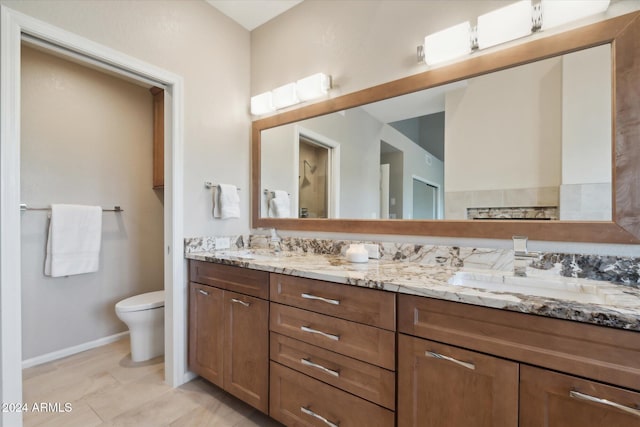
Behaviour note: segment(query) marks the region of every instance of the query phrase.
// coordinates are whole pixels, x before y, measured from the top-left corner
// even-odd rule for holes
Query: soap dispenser
[[[356,263],[364,263],[368,262],[368,252],[363,244],[351,244],[346,252],[346,258],[349,262]]]

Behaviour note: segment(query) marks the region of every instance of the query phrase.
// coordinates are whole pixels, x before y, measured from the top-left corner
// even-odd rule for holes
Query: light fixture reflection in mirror
[[[343,111],[265,130],[261,133],[262,187],[283,189],[291,194],[291,212],[305,212],[301,217],[327,218],[325,214],[307,214],[309,202],[300,200],[302,190],[306,198],[325,195],[309,185],[307,160],[296,158],[297,129],[302,128],[334,141],[341,146],[340,190],[333,194],[340,208],[331,218],[445,219],[454,220],[480,219],[611,220],[611,50],[609,44],[593,48],[382,101]],[[301,166],[299,175],[290,166],[299,162]],[[434,199],[433,206],[425,207],[424,201]],[[305,185],[298,187],[298,175]],[[386,165],[389,171],[386,175],[381,168]],[[387,189],[383,200],[381,186]],[[436,214],[424,214],[426,208]],[[263,204],[263,217],[267,211]]]

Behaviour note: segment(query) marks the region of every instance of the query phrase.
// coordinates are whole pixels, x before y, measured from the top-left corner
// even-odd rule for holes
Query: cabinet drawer
[[[214,286],[264,299],[268,299],[268,287],[269,273],[244,268],[207,262],[190,260],[190,281]]]
[[[270,317],[270,329],[275,332],[361,360],[395,371],[395,334],[389,331],[353,322],[271,302]]]
[[[611,427],[623,427],[640,426],[640,393],[635,392],[594,382],[525,365],[521,367],[520,395],[521,427],[551,426],[576,427],[604,426]]]
[[[374,326],[390,330],[395,330],[395,294],[383,291],[331,283],[322,281],[272,273],[270,279],[270,299],[277,302]]]
[[[444,301],[423,297],[400,294],[398,301],[398,324],[400,332],[475,350],[518,361],[634,389],[640,391],[640,333],[570,321]]]
[[[398,338],[398,427],[412,426],[433,427],[445,425],[449,427],[518,427],[518,392],[519,364],[514,362],[401,334]]]
[[[394,425],[394,413],[388,410],[278,364],[271,361],[270,400],[270,416],[288,426],[300,426],[381,427]]]
[[[395,376],[394,372],[348,357],[272,332],[270,350],[272,360],[334,386],[354,394],[392,410],[395,410]]]

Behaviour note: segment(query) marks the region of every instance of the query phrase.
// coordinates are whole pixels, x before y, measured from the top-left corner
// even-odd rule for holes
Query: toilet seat
[[[141,294],[127,298],[117,303],[115,307],[116,312],[130,312],[148,310],[161,307],[164,307],[164,302],[165,290],[157,291]]]

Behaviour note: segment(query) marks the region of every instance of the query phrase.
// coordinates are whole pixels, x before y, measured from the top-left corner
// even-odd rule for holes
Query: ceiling
[[[205,0],[211,5],[250,31],[279,15],[303,1],[304,0]]]

